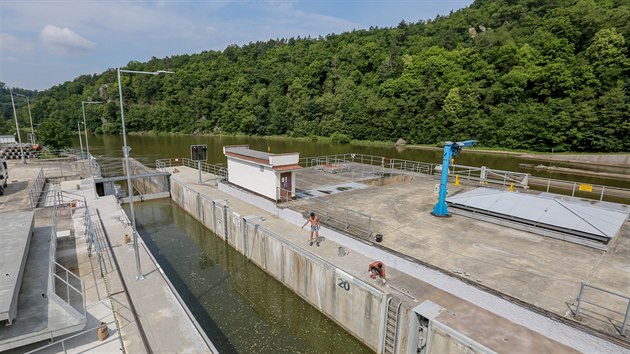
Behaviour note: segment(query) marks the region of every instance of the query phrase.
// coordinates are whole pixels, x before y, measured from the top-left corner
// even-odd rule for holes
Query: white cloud
[[[4,53],[10,52],[17,53],[26,53],[32,51],[34,47],[30,41],[18,38],[14,36],[4,33],[0,33],[0,51]]]
[[[66,27],[62,28],[52,25],[46,25],[42,30],[40,34],[40,38],[47,48],[55,54],[70,55],[84,52],[94,47],[94,42],[90,41]]]

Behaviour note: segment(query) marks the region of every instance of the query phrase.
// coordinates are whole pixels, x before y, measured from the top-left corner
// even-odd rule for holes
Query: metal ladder
[[[398,321],[398,316],[401,304],[401,300],[394,296],[393,296],[388,299],[387,304],[387,315],[385,335],[385,340],[384,353],[389,354],[394,354],[396,349],[396,337]]]

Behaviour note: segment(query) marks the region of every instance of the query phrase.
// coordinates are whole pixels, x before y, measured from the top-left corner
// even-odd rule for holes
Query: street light
[[[0,84],[8,88],[10,92],[11,99],[14,116],[16,127],[16,131],[18,136],[18,140],[20,148],[21,159],[23,164],[26,164],[21,138],[19,130],[19,125],[18,123],[16,110],[14,101],[13,92],[11,88],[3,82],[0,82]]]
[[[89,176],[92,177],[92,170],[91,166],[92,166],[91,156],[89,150],[89,144],[87,134],[87,127],[86,120],[84,104],[100,104],[104,102],[98,101],[82,101],[83,125],[84,123],[85,132],[86,148],[88,159]]]
[[[35,144],[35,138],[33,126],[33,122],[31,112],[30,105],[30,101],[28,96],[19,93],[15,93],[16,95],[21,96],[26,98],[27,102],[28,109],[30,122],[31,128],[31,144]]]
[[[138,237],[137,233],[134,208],[133,191],[131,180],[129,162],[129,153],[130,149],[127,145],[126,133],[124,115],[123,100],[121,76],[121,72],[126,73],[151,75],[174,74],[174,72],[161,70],[153,72],[127,70],[119,68],[117,70],[117,76],[119,92],[122,127],[123,139],[123,150],[125,161],[126,174],[127,180],[128,194],[130,201],[130,207],[132,230],[137,272],[136,280],[142,280],[145,278],[142,274],[139,255],[138,244]]]
[[[80,124],[82,123],[81,121],[77,121],[77,125],[78,135],[80,143],[81,159],[83,159],[83,148],[81,134]]]

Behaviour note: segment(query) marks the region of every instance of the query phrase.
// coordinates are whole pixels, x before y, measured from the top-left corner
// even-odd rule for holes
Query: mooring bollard
[[[103,341],[109,337],[108,327],[107,326],[105,322],[101,322],[101,324],[99,328],[97,330],[98,341]]]

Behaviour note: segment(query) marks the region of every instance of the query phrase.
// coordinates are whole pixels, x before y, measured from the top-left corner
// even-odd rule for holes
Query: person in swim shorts
[[[315,241],[318,247],[320,245],[318,232],[320,227],[320,222],[318,216],[313,212],[311,212],[309,218],[302,227],[303,229],[307,224],[311,223],[311,228],[310,241],[309,246],[312,246],[314,241],[312,236],[315,236]]]
[[[372,279],[376,279],[376,278],[377,273],[382,279],[384,285],[385,281],[385,270],[383,262],[379,261],[378,261],[371,263],[369,266],[369,270]]]

